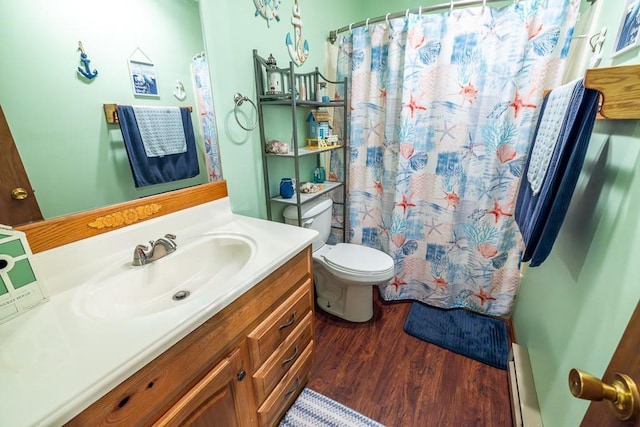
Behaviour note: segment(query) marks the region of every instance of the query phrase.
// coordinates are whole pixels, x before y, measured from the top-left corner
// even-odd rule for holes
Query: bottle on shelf
[[[327,88],[327,83],[325,82],[318,82],[316,92],[316,101],[319,102],[326,102],[324,103],[330,102],[330,99],[328,95]]]

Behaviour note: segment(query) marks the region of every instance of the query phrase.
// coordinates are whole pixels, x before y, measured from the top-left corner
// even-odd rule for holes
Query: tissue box
[[[5,322],[34,307],[44,302],[48,299],[46,294],[38,281],[32,260],[33,256],[24,233],[0,224],[0,323]]]

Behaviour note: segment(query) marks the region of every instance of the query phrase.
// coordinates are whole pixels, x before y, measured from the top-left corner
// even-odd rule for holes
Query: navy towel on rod
[[[186,152],[158,157],[147,157],[135,116],[133,106],[117,106],[119,121],[135,184],[138,187],[169,182],[194,177],[199,174],[199,167],[194,135],[189,108],[180,108],[180,111],[186,139]]]
[[[552,152],[542,180],[534,191],[532,182],[528,179],[532,158],[545,109],[550,108],[547,104],[551,96],[547,96],[543,103],[534,134],[534,142],[531,147],[527,165],[521,180],[515,211],[515,219],[522,234],[525,245],[525,250],[521,261],[530,261],[530,267],[538,266],[548,257],[566,215],[585,157],[598,109],[599,91],[586,89],[580,80],[573,89],[570,101],[562,120],[562,125],[552,148]]]

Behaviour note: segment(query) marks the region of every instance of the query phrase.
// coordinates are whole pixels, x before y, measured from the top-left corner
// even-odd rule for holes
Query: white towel
[[[187,148],[185,134],[179,107],[148,107],[132,106],[147,157],[159,157],[167,155],[178,154],[186,152]]]
[[[564,123],[566,114],[570,104],[574,90],[577,84],[582,84],[582,79],[578,79],[555,89],[549,94],[534,141],[527,176],[533,194],[537,195],[541,190],[548,168],[551,159]]]

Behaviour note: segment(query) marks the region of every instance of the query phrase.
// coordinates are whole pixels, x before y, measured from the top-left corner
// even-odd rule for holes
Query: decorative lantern
[[[278,72],[276,60],[271,53],[266,62],[266,68],[268,88],[266,95],[278,95],[282,94],[280,75],[280,73]]]

